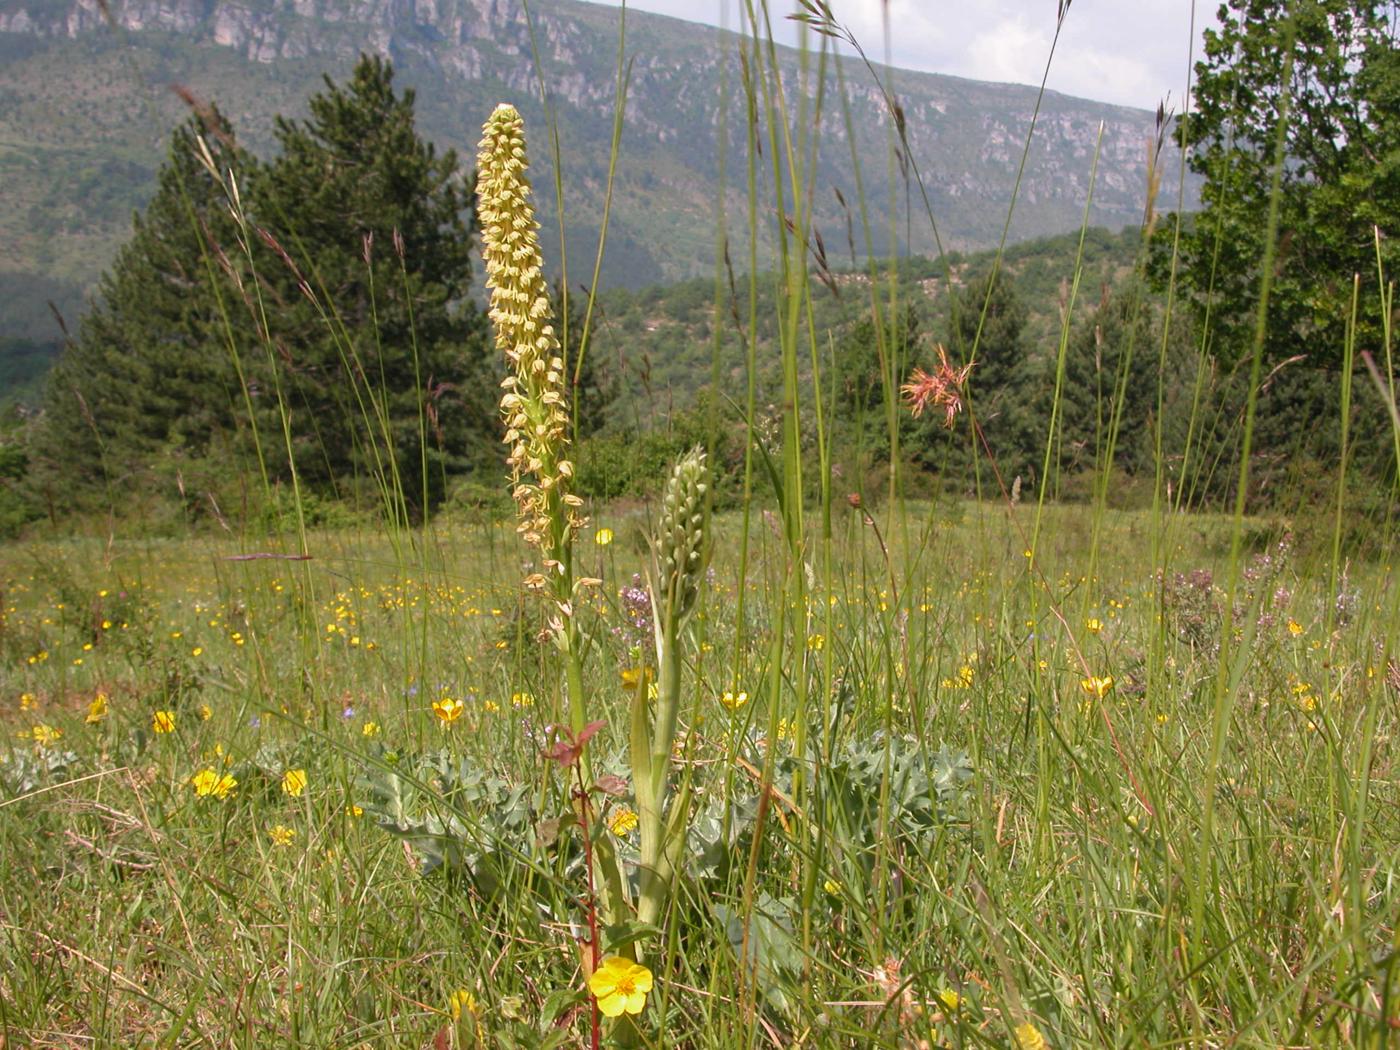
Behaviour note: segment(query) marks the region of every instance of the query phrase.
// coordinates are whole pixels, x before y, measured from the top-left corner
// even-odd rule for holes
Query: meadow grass
[[[771,521],[752,521],[747,578],[739,578],[737,514],[720,516],[712,580],[695,624],[697,694],[681,730],[700,800],[753,805],[753,784],[769,755],[809,776],[800,802],[784,780],[761,827],[736,821],[734,862],[694,863],[682,886],[648,1018],[664,1045],[1010,1045],[1012,1028],[1031,1021],[1052,1045],[1381,1045],[1393,1017],[1398,822],[1393,751],[1397,692],[1381,656],[1397,620],[1390,564],[1354,561],[1336,592],[1320,555],[1281,547],[1279,526],[1256,522],[1260,547],[1246,562],[1234,628],[1250,635],[1220,770],[1208,873],[1198,870],[1223,591],[1232,520],[1186,515],[1169,522],[1172,582],[1162,589],[1141,554],[1151,516],[1103,511],[1096,576],[1085,575],[1086,508],[1049,508],[1033,569],[1023,551],[1033,510],[954,503],[909,506],[911,544],[882,545],[854,509],[834,523],[832,588],[813,587],[803,617],[805,661],[778,669],[833,700],[809,717],[807,762],[797,748],[791,682],[775,696],[767,663],[785,548]],[[566,707],[516,586],[519,553],[509,529],[431,531],[419,566],[407,571],[381,533],[342,531],[309,536],[312,561],[229,561],[247,548],[224,540],[12,545],[0,557],[5,590],[0,912],[9,963],[0,979],[4,1033],[12,1045],[429,1045],[436,1032],[449,1045],[574,1045],[583,1037],[578,864],[539,825],[567,810],[542,734]],[[586,621],[597,646],[586,665],[590,715],[608,720],[592,751],[610,769],[625,747],[630,628],[614,597],[642,564],[638,514],[600,512],[615,541],[579,553],[607,582]],[[397,766],[405,811],[441,814],[463,848],[502,855],[498,879],[418,871],[422,859],[376,825],[394,822],[377,792]],[[869,753],[966,759],[948,792],[885,775],[883,792],[865,795],[850,756]],[[476,791],[446,804],[410,758],[443,750],[483,774]],[[763,944],[746,970],[733,945],[745,898]],[[228,797],[199,796],[190,779],[207,767],[238,780]],[[1205,876],[1204,931],[1192,928],[1191,887]],[[446,724],[431,705],[449,695],[466,708]],[[1146,663],[1158,646],[1167,672],[1148,689]],[[284,790],[287,770],[305,770],[304,791]],[[756,886],[745,886],[748,850],[758,855]],[[173,715],[173,732],[153,731],[159,711]],[[86,721],[99,692],[106,712]]]
[[[902,358],[890,327],[898,315],[897,230],[873,231],[865,220],[863,189],[855,203],[874,322],[889,469],[838,491],[827,336],[812,323],[813,282],[825,265],[808,242],[829,54],[806,55],[796,85],[781,82],[765,5],[745,5],[741,91],[747,104],[747,244],[720,232],[716,316],[733,316],[748,353],[746,389],[725,392],[745,432],[739,509],[715,515],[699,606],[676,642],[684,685],[672,763],[663,763],[689,833],[659,922],[602,935],[611,952],[642,942],[656,980],[630,1041],[653,1046],[1381,1046],[1396,1031],[1398,852],[1394,740],[1400,684],[1400,594],[1390,533],[1355,544],[1344,464],[1328,507],[1303,506],[1297,528],[1244,514],[1256,383],[1243,422],[1239,501],[1231,515],[1180,513],[1182,492],[1213,465],[1166,444],[1159,422],[1122,418],[1124,381],[1104,378],[1091,504],[1048,500],[1078,274],[1067,288],[1041,486],[1023,502],[919,502],[907,498],[899,385],[918,361]],[[592,1034],[588,897],[599,848],[639,881],[628,721],[656,663],[645,582],[655,515],[646,507],[588,507],[592,522],[531,550],[506,523],[416,522],[372,388],[358,401],[382,522],[315,531],[295,483],[289,408],[280,401],[283,446],[262,435],[263,480],[286,458],[295,494],[290,535],[37,541],[0,548],[0,1028],[8,1046],[584,1046]],[[1156,426],[1151,511],[1110,510],[1115,441],[1126,427]],[[758,436],[757,276],[762,241],[777,257],[773,432]],[[571,775],[546,755],[585,717],[605,723],[586,747],[605,790],[580,803]],[[598,577],[551,626],[549,605],[525,597],[521,581],[567,562],[570,578]],[[934,221],[890,103],[889,187]],[[803,4],[823,40],[843,33],[821,3]],[[323,306],[350,361],[357,337]],[[1002,488],[993,463],[978,464],[982,491]],[[727,262],[748,257],[748,297]],[[554,148],[562,216],[567,162]]]

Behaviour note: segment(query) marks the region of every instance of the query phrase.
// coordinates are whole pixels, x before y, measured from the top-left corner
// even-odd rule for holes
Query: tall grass
[[[1229,514],[1182,513],[1183,493],[1214,467],[1198,437],[1210,411],[1203,332],[1189,429],[1180,449],[1161,428],[1161,407],[1173,382],[1162,335],[1151,510],[1110,509],[1117,441],[1127,426],[1123,373],[1101,391],[1091,501],[1077,506],[1054,500],[1071,329],[1080,307],[1080,259],[1068,283],[1035,498],[1013,499],[977,433],[977,369],[959,434],[997,485],[981,500],[910,498],[899,387],[915,364],[897,351],[899,229],[876,232],[868,218],[861,160],[853,154],[890,460],[882,477],[838,483],[830,336],[812,323],[822,264],[812,224],[819,156],[854,142],[847,78],[874,76],[891,108],[886,166],[891,197],[906,189],[905,222],[935,222],[925,185],[902,137],[891,71],[837,60],[832,42],[857,43],[821,3],[802,4],[812,44],[794,68],[780,60],[770,9],[758,0],[726,40],[747,117],[742,225],[717,243],[715,318],[738,318],[748,368],[743,391],[716,390],[744,433],[740,507],[715,515],[712,572],[670,674],[684,682],[671,782],[689,812],[689,844],[664,911],[642,930],[603,931],[615,947],[645,936],[656,980],[635,1038],[654,1046],[1384,1046],[1397,1028],[1400,820],[1394,788],[1400,618],[1393,534],[1355,551],[1348,533],[1348,419],[1355,398],[1395,394],[1390,330],[1370,357],[1375,384],[1351,388],[1354,336],[1345,345],[1342,447],[1325,539],[1302,542],[1244,512],[1270,273],[1267,254],[1235,504]],[[0,550],[0,645],[8,742],[0,748],[0,924],[9,963],[0,976],[0,1032],[14,1045],[574,1046],[589,1040],[588,860],[580,857],[572,783],[542,756],[571,702],[606,724],[587,749],[599,773],[623,773],[635,697],[651,661],[643,598],[625,588],[645,567],[651,508],[595,507],[572,568],[605,584],[576,608],[577,683],[518,586],[525,550],[500,522],[413,518],[366,343],[312,278],[308,283],[345,357],[348,397],[381,507],[377,519],[317,530],[296,480],[285,527],[172,540],[35,542]],[[774,245],[780,420],[772,443],[759,433],[761,245]],[[638,845],[610,824],[637,796],[598,796],[596,834],[627,861]],[[620,38],[610,179],[620,164],[628,51]],[[231,773],[239,786],[227,799],[197,796],[190,779],[202,767]],[[293,461],[286,404],[280,438],[258,433],[258,462]],[[549,127],[562,234],[569,165]],[[283,790],[291,769],[307,770],[304,793]],[[175,732],[156,733],[154,712],[174,712]],[[237,173],[217,172],[237,207]],[[954,355],[975,362],[980,335]],[[847,143],[821,141],[836,123]]]

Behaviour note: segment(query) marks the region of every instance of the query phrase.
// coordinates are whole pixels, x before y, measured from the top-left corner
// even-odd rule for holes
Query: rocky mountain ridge
[[[539,92],[546,84],[560,132],[571,275],[590,270],[602,208],[616,91],[619,9],[570,0],[535,0],[526,11],[518,0],[0,0],[0,172],[14,190],[0,205],[0,228],[21,250],[1,266],[87,285],[110,257],[152,182],[164,137],[184,111],[165,86],[174,82],[219,103],[254,149],[269,147],[272,113],[298,113],[323,72],[342,77],[362,50],[385,55],[418,94],[420,126],[439,146],[455,148],[469,167],[480,120],[500,98],[515,100],[533,127],[541,218],[557,252],[558,228]],[[744,69],[735,35],[661,16],[628,12],[625,41],[630,64],[625,121],[603,280],[631,286],[709,272],[714,264],[720,203],[729,216],[729,238],[742,243],[747,141]],[[999,238],[1036,99],[1034,89],[894,70],[887,76],[903,110],[908,146],[922,178],[944,247],[981,248]],[[1043,99],[1011,231],[1013,240],[1059,232],[1080,224],[1102,123],[1092,222],[1116,228],[1142,217],[1153,113],[1051,94]],[[897,250],[933,253],[937,247],[918,190],[903,183],[891,153],[893,119],[880,89],[863,65],[850,59],[828,63],[815,184],[816,221],[834,255],[866,253],[837,197],[867,201],[877,254],[890,250],[889,230],[899,229]],[[813,74],[800,90],[802,61],[795,51],[778,49],[792,114],[816,93]],[[1175,158],[1164,159],[1164,201],[1174,203]],[[836,95],[848,97],[854,149]],[[760,256],[772,243],[771,229],[760,235]],[[852,154],[864,158],[858,187]]]

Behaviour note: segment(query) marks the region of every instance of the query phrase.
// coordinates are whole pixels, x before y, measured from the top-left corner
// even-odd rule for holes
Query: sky
[[[887,6],[892,30],[888,57],[896,67],[996,81],[1039,84],[1055,33],[1058,0],[829,0],[836,18],[850,29],[872,59],[886,58],[883,12]],[[1179,112],[1189,59],[1199,58],[1201,31],[1214,16],[1216,0],[1197,0],[1195,44],[1191,35],[1192,0],[1072,0],[1054,55],[1047,87],[1070,95],[1151,109],[1168,97]],[[643,10],[737,28],[739,0],[628,0],[628,10]],[[770,0],[773,14],[796,8],[793,0]],[[621,0],[595,0],[616,7]]]

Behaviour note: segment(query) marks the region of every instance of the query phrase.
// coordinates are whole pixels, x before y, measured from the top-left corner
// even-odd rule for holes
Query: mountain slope
[[[602,209],[615,96],[618,10],[572,0],[536,0],[530,5],[541,64],[537,73],[529,24],[518,2],[507,0],[110,0],[0,0],[0,240],[11,246],[0,267],[86,288],[128,232],[131,211],[147,198],[169,128],[184,116],[184,105],[167,86],[178,83],[224,109],[247,144],[267,150],[273,113],[299,114],[323,74],[344,77],[361,49],[391,56],[403,83],[417,88],[420,126],[442,147],[453,147],[469,165],[481,119],[503,98],[518,103],[533,131],[536,184],[550,257],[557,253],[558,230],[547,144],[538,97],[540,72],[553,96],[564,166],[571,284],[589,278]],[[633,286],[709,272],[716,254],[721,151],[728,157],[725,202],[736,261],[743,258],[746,125],[735,36],[661,16],[630,13],[625,37],[632,70],[604,276],[605,284]],[[891,78],[907,121],[908,139],[946,247],[969,249],[994,244],[1001,231],[1036,94],[1031,88],[896,71]],[[1013,240],[1060,232],[1081,222],[1099,123],[1104,129],[1091,222],[1117,227],[1141,217],[1152,113],[1051,94],[1044,99],[1012,229]],[[914,210],[901,251],[936,251],[917,187],[889,189],[891,117],[867,69],[843,60],[839,76],[846,86],[876,253],[889,251],[890,197]],[[847,256],[847,221],[833,191],[859,200],[832,64],[816,179],[818,224],[833,255]],[[795,113],[799,57],[779,49]]]

